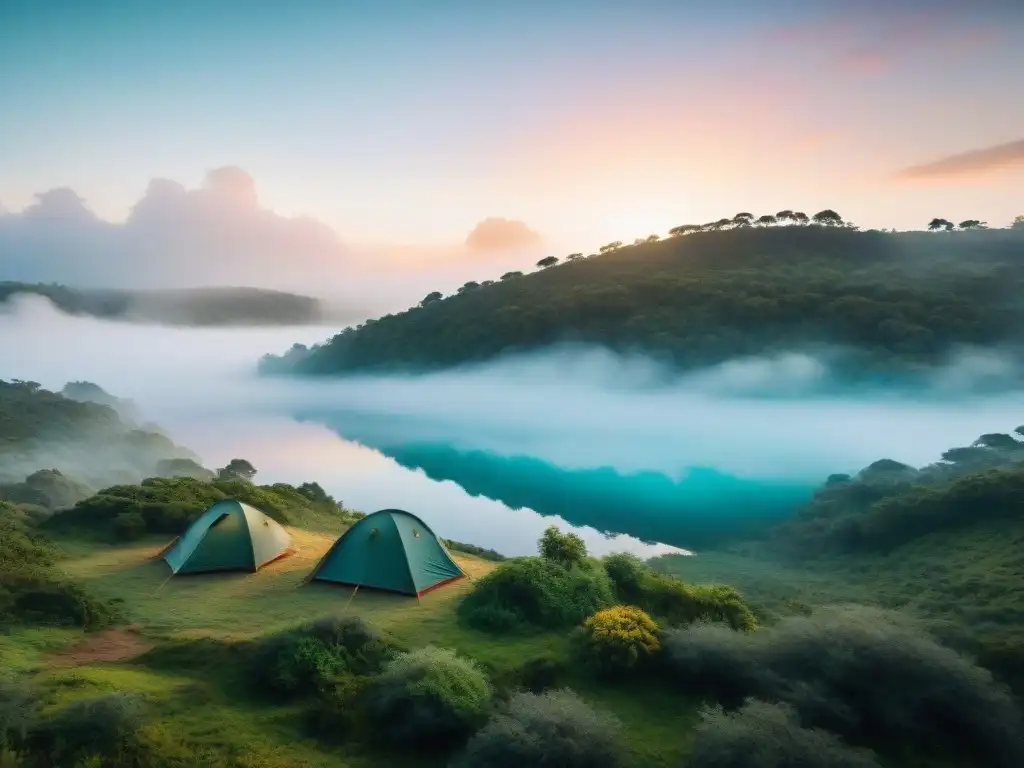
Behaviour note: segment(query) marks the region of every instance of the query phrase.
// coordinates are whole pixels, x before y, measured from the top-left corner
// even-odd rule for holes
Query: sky
[[[166,226],[188,241],[190,229],[209,227],[211,203],[249,212],[217,232],[236,226],[273,261],[293,257],[296,268],[313,272],[326,262],[355,256],[414,270],[458,260],[491,265],[496,253],[565,254],[746,211],[833,209],[863,227],[921,228],[934,216],[1004,226],[1024,208],[1024,6],[1019,0],[840,0],[700,3],[677,0],[480,2],[476,0],[276,1],[14,0],[0,4],[0,200],[9,226],[53,189],[40,221],[73,229],[91,215],[91,234],[130,222],[141,201],[192,200],[192,215],[164,216],[165,230],[137,226],[150,240],[127,237],[137,260],[168,241]],[[0,240],[0,265],[11,258]],[[90,248],[109,247],[98,234]],[[80,228],[66,238],[82,243]]]

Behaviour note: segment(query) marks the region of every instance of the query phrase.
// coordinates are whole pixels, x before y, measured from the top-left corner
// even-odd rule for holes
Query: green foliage
[[[579,637],[580,651],[585,662],[604,674],[617,674],[632,670],[644,665],[660,650],[659,627],[644,611],[633,606],[618,605],[600,610],[585,620]]]
[[[559,690],[540,694],[522,693],[513,696],[504,710],[493,717],[468,743],[462,755],[454,764],[455,768],[522,768],[526,766],[558,766],[562,768],[614,768],[627,765],[620,724],[614,717],[594,710],[570,690]]]
[[[670,624],[686,624],[697,621],[726,623],[732,629],[748,631],[757,627],[757,621],[751,609],[736,589],[723,585],[691,585],[669,575],[657,572],[646,566],[636,557],[627,553],[617,553],[604,558],[602,562],[613,584],[618,600],[637,606]]]
[[[464,598],[459,607],[460,616],[472,627],[493,632],[521,631],[528,628],[559,629],[578,625],[589,615],[614,601],[610,580],[600,566],[590,561],[567,568],[546,558],[528,557],[507,560],[476,583],[472,592]]]
[[[1024,501],[1024,443],[1007,434],[984,434],[971,446],[946,450],[942,461],[919,470],[888,460],[878,461],[863,470],[854,478],[838,478],[826,484],[794,519],[779,527],[775,540],[798,549],[819,551],[823,549],[861,551],[887,551],[931,533],[959,529],[988,521],[1020,519]]]
[[[51,714],[38,720],[29,731],[25,744],[30,766],[43,768],[58,765],[75,765],[78,760],[102,758],[100,765],[116,768],[141,768],[136,759],[139,743],[139,732],[148,718],[148,705],[142,695],[130,693],[111,693],[102,696],[79,699],[61,707]]]
[[[492,700],[492,688],[486,676],[472,661],[456,656],[453,651],[428,646],[399,656],[387,664],[368,693],[368,713],[382,739],[416,749],[449,747],[472,733],[486,718]]]
[[[749,227],[727,218],[706,229],[736,226],[732,231],[707,231],[631,246],[608,244],[601,255],[448,296],[343,332],[301,355],[264,359],[264,370],[316,375],[372,369],[423,370],[483,360],[515,350],[530,350],[569,340],[646,353],[682,369],[692,369],[771,349],[837,344],[852,350],[841,374],[851,377],[896,372],[911,373],[940,362],[958,344],[988,345],[1018,339],[1024,323],[1022,241],[1017,233],[1001,230],[963,232],[938,239],[925,232],[860,232],[840,226],[823,211],[817,214],[823,226]]]
[[[514,684],[532,693],[539,693],[552,689],[561,687],[568,673],[567,663],[553,656],[548,655],[531,658],[514,670],[512,680]]]
[[[373,683],[373,676],[342,674],[335,677],[320,690],[310,711],[310,723],[315,734],[321,738],[334,742],[343,742],[356,732],[365,727],[366,697]]]
[[[362,676],[376,674],[396,652],[395,647],[376,630],[360,618],[353,617],[325,617],[294,629],[266,638],[255,656],[255,679],[279,693],[291,696],[301,696],[327,692],[340,676],[351,675]]]
[[[727,713],[719,707],[705,710],[702,714],[702,721],[697,727],[688,765],[692,768],[805,768],[882,768],[871,751],[848,747],[837,737],[823,730],[802,727],[795,711],[786,705],[750,700],[736,712]]]
[[[226,499],[235,499],[254,506],[279,522],[291,525],[316,523],[324,520],[337,524],[351,524],[364,515],[343,508],[328,494],[313,499],[308,483],[304,491],[283,483],[261,486],[239,479],[205,482],[189,477],[150,478],[137,485],[124,485],[107,488],[75,505],[72,509],[53,516],[45,525],[57,529],[106,531],[121,538],[150,534],[180,534],[196,518],[216,502]]]
[[[56,568],[57,553],[53,546],[21,520],[14,506],[0,500],[0,625],[9,622],[71,625],[87,627],[102,627],[117,617],[112,605],[95,599],[81,587],[68,581]]]
[[[556,526],[549,526],[544,532],[538,543],[539,552],[542,557],[554,563],[567,567],[583,564],[587,556],[586,546],[579,536],[571,532],[561,532]]]
[[[792,705],[806,727],[827,729],[848,741],[884,752],[905,749],[921,755],[957,757],[995,768],[1008,768],[1024,764],[1024,721],[1011,695],[993,682],[990,674],[967,658],[935,641],[903,616],[851,606],[785,619],[776,626],[745,634],[710,625],[697,625],[664,633],[662,641],[671,675],[688,690],[715,694],[727,707],[738,706],[747,696]]]

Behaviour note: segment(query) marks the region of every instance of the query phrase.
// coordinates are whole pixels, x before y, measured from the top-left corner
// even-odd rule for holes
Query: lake
[[[256,379],[253,368],[260,355],[326,339],[333,329],[186,329],[113,323],[62,315],[44,301],[28,299],[0,318],[0,378],[30,379],[57,390],[70,380],[91,380],[116,395],[133,399],[145,415],[214,468],[242,456],[258,467],[258,483],[316,481],[348,507],[368,511],[395,506],[421,515],[439,535],[515,555],[532,553],[543,529],[553,523],[580,534],[594,553],[629,551],[644,556],[708,545],[784,517],[832,472],[854,472],[882,456],[921,466],[949,446],[968,444],[982,432],[1009,431],[1024,419],[1024,400],[1019,392],[956,398],[853,396],[822,398],[779,391],[779,386],[794,387],[814,368],[791,359],[729,368],[665,385],[644,361],[618,359],[601,352],[532,359],[425,377],[356,378],[316,383]],[[757,394],[766,381],[774,386],[771,398]]]

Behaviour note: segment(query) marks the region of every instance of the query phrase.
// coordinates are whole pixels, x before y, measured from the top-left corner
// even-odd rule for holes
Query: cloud
[[[333,229],[315,219],[284,217],[261,206],[253,178],[239,167],[222,167],[210,171],[201,187],[191,190],[172,180],[154,178],[123,224],[100,220],[73,189],[59,188],[37,194],[33,203],[20,212],[0,217],[0,255],[4,279],[69,283],[83,286],[112,287],[181,287],[208,284],[243,284],[282,287],[313,283],[315,276],[338,271],[350,260],[351,253]]]
[[[1024,169],[1024,139],[956,154],[926,163],[905,168],[895,173],[896,178],[912,180],[954,178],[986,174],[1010,168]]]
[[[490,217],[478,223],[466,238],[465,245],[472,251],[480,253],[491,253],[499,251],[522,250],[539,247],[542,242],[541,236],[527,226],[524,222],[497,217]]]

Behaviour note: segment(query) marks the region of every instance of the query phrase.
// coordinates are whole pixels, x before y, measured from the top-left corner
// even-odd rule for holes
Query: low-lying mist
[[[968,444],[984,432],[1006,432],[1024,420],[1024,388],[993,391],[985,383],[1006,374],[997,351],[964,351],[934,375],[931,387],[913,392],[876,389],[813,394],[828,373],[828,360],[799,353],[739,361],[680,377],[641,357],[624,358],[599,350],[558,350],[428,375],[351,377],[343,380],[303,381],[256,378],[255,363],[263,353],[323,339],[324,329],[189,329],[139,326],[64,315],[43,299],[30,299],[0,317],[0,378],[33,380],[58,391],[68,380],[88,380],[135,402],[145,418],[156,422],[177,442],[197,451],[208,466],[220,466],[238,454],[255,462],[263,482],[317,479],[338,498],[349,498],[336,483],[338,458],[320,450],[296,450],[294,431],[279,439],[283,423],[315,422],[435,479],[454,481],[469,493],[559,516],[573,523],[688,547],[742,534],[744,525],[783,517],[831,473],[856,471],[883,456],[917,466],[933,462],[946,447]],[[380,506],[387,506],[387,488],[380,489]],[[309,463],[297,468],[296,455]]]

